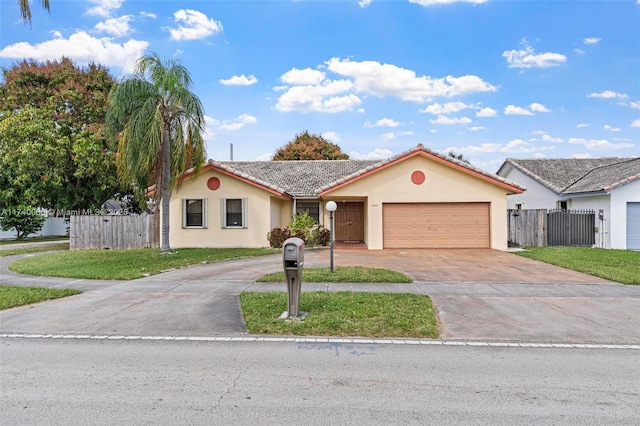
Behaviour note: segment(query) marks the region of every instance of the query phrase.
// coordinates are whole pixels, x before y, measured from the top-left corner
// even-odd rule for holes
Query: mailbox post
[[[304,240],[294,237],[286,240],[283,244],[283,266],[287,282],[288,302],[288,310],[280,318],[302,318],[306,314],[299,311],[301,285],[304,261]]]

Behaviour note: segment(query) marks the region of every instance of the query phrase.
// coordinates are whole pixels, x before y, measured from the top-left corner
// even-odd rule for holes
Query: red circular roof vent
[[[411,176],[411,180],[414,184],[419,185],[425,182],[425,174],[421,171],[414,171]]]
[[[215,177],[210,177],[207,182],[207,186],[210,190],[214,191],[220,188],[220,182],[219,178]]]

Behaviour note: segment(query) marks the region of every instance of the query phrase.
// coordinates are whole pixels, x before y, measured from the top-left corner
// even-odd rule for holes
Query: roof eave
[[[354,174],[349,179],[341,179],[320,189],[319,194],[320,198],[338,189],[384,169],[418,155],[426,157],[441,164],[448,166],[480,179],[508,190],[512,194],[522,194],[527,188],[496,175],[492,177],[471,168],[458,160],[445,158],[438,154],[419,145],[419,146],[389,159],[381,161],[379,165]]]

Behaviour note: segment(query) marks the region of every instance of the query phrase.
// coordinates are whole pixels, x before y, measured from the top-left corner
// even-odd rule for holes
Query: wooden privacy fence
[[[553,210],[537,209],[519,210],[509,209],[507,213],[508,239],[509,246],[592,246],[595,242],[595,212],[591,210]]]
[[[547,218],[547,213],[546,209],[535,209],[519,210],[509,209],[507,217],[508,231],[508,242],[509,246],[547,246],[546,222]]]
[[[93,249],[126,249],[158,247],[155,224],[153,215],[145,215],[135,216],[70,216],[70,250]]]

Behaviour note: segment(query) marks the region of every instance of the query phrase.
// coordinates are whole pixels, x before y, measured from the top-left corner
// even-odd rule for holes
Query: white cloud
[[[585,128],[591,125],[588,123],[580,123],[575,127],[580,128]]]
[[[197,40],[205,38],[215,33],[222,31],[223,27],[221,22],[209,18],[201,12],[189,9],[182,9],[174,12],[174,18],[175,22],[181,24],[176,28],[167,28],[170,32],[172,40]]]
[[[445,125],[462,124],[469,124],[473,121],[467,117],[452,117],[441,115],[436,119],[429,119],[430,123],[435,124]]]
[[[640,119],[637,119],[633,121],[630,125],[630,127],[635,128],[639,128],[640,126]]]
[[[414,71],[387,64],[371,61],[356,62],[348,59],[332,58],[323,65],[329,71],[339,75],[343,79],[333,80],[327,78],[324,72],[308,68],[301,70],[294,68],[281,75],[281,81],[288,86],[273,88],[285,91],[279,98],[275,108],[281,111],[322,112],[336,112],[356,110],[360,112],[365,110],[359,107],[362,102],[358,95],[392,96],[405,101],[424,102],[435,96],[449,97],[477,92],[494,91],[498,89],[476,76],[470,75],[458,77],[449,76],[438,79],[425,76],[418,77]]]
[[[555,137],[553,137],[547,134],[542,134],[541,139],[545,142],[558,143],[562,143],[565,141],[561,138]]]
[[[624,99],[628,98],[628,95],[623,93],[619,93],[614,91],[609,90],[605,90],[605,91],[598,93],[592,93],[586,96],[589,98],[611,99],[617,98],[618,99]]]
[[[250,114],[243,114],[232,120],[228,120],[221,124],[220,123],[219,129],[224,130],[230,130],[228,131],[238,130],[242,128],[247,124],[253,124],[257,123],[257,118]]]
[[[299,69],[293,68],[281,76],[281,81],[286,84],[293,85],[316,85],[320,83],[325,79],[325,75],[323,72],[309,68],[303,69]]]
[[[381,97],[392,96],[407,101],[423,102],[429,101],[431,97],[449,97],[479,92],[497,91],[495,87],[475,75],[466,75],[458,77],[450,76],[436,79],[426,76],[417,77],[415,71],[388,64],[384,64],[374,61],[365,61],[359,62],[346,59],[333,58],[325,63],[329,71],[353,79],[354,89],[359,92],[363,92]]]
[[[215,136],[214,127],[218,126],[220,123],[219,121],[209,116],[205,115],[204,117],[205,121],[205,128],[204,137],[205,141],[210,142],[214,141],[215,140]]]
[[[620,130],[620,128],[616,128],[611,126],[607,124],[603,126],[603,129],[606,130],[614,132],[619,132]]]
[[[632,108],[636,109],[640,109],[640,101],[631,101],[630,103],[629,101],[629,106]]]
[[[119,9],[124,1],[125,0],[87,0],[91,3],[95,5],[86,11],[86,15],[100,16],[107,17],[111,16],[111,12]]]
[[[391,150],[384,148],[375,148],[374,150],[366,154],[359,154],[358,152],[354,151],[348,153],[350,158],[354,159],[363,160],[370,160],[385,159],[389,158],[394,155]]]
[[[562,65],[566,60],[566,56],[562,54],[549,52],[536,54],[532,46],[531,47],[525,38],[520,41],[521,49],[517,50],[504,51],[502,55],[507,61],[509,68],[544,68]]]
[[[395,139],[396,139],[396,137],[395,133],[391,132],[389,132],[381,135],[383,139],[383,140],[388,141]]]
[[[582,49],[578,48],[574,48],[573,51],[578,54],[583,55],[587,53]]]
[[[586,45],[597,44],[600,40],[601,42],[601,38],[597,37],[588,37],[583,39],[583,43]]]
[[[333,97],[324,101],[323,104],[323,111],[333,113],[345,111],[349,111],[360,104],[361,100],[355,95],[351,94],[350,95]]]
[[[462,102],[450,102],[442,105],[437,103],[432,104],[428,106],[424,109],[421,109],[420,112],[424,112],[436,115],[444,115],[456,112],[472,107]]]
[[[271,161],[273,158],[273,154],[271,153],[265,153],[260,155],[255,158],[255,161]]]
[[[474,126],[467,129],[471,131],[477,131],[484,130],[487,128],[483,126]]]
[[[254,84],[258,82],[257,78],[253,74],[247,77],[243,74],[239,76],[233,76],[228,79],[220,79],[219,82],[224,85],[231,86],[229,85],[249,86]]]
[[[340,142],[341,138],[338,133],[337,133],[333,131],[331,131],[327,132],[321,133],[321,136],[325,139],[331,142],[336,143]]]
[[[79,31],[66,38],[57,38],[33,45],[27,42],[21,42],[4,47],[0,52],[0,57],[17,59],[32,58],[39,61],[58,60],[61,52],[79,64],[87,64],[92,61],[111,68],[122,69],[124,73],[133,72],[136,60],[144,53],[150,42],[131,39],[122,44],[112,42],[110,38],[95,38],[83,31]]]
[[[529,109],[532,111],[537,112],[550,112],[550,110],[545,106],[539,103],[533,103],[529,105]]]
[[[476,117],[496,117],[497,115],[497,111],[491,108],[487,107],[485,107],[476,113]]]
[[[343,94],[351,89],[353,85],[350,80],[337,80],[335,81],[325,80],[319,85],[313,85],[295,86],[288,89],[285,93],[280,96],[276,105],[276,109],[285,112],[295,111],[308,112],[332,112],[332,113],[352,110],[360,105],[361,101],[358,97],[352,94],[340,96],[334,96],[339,94]]]
[[[157,15],[153,13],[149,12],[141,11],[140,14],[142,17],[154,19],[154,20],[157,19]]]
[[[118,37],[122,37],[128,35],[132,30],[130,23],[133,19],[133,15],[124,15],[117,18],[110,18],[106,20],[95,25],[94,30],[98,32],[102,32],[113,35]]]
[[[373,123],[369,120],[368,120],[364,123],[363,127],[367,128],[380,127],[397,127],[401,124],[400,123],[390,118],[383,118],[377,121],[378,122]]]
[[[359,6],[364,8],[365,7],[369,6],[372,2],[372,0],[359,0],[358,3]]]
[[[443,5],[455,3],[461,3],[480,4],[485,3],[489,0],[409,0],[410,3],[414,3],[422,6],[426,6]]]
[[[504,114],[507,115],[532,115],[534,114],[530,111],[524,108],[513,105],[508,105],[504,110]]]
[[[600,140],[594,139],[575,138],[571,138],[567,141],[571,144],[579,144],[583,145],[588,149],[625,149],[630,148],[635,146],[631,143],[620,143],[614,144],[605,139]]]

